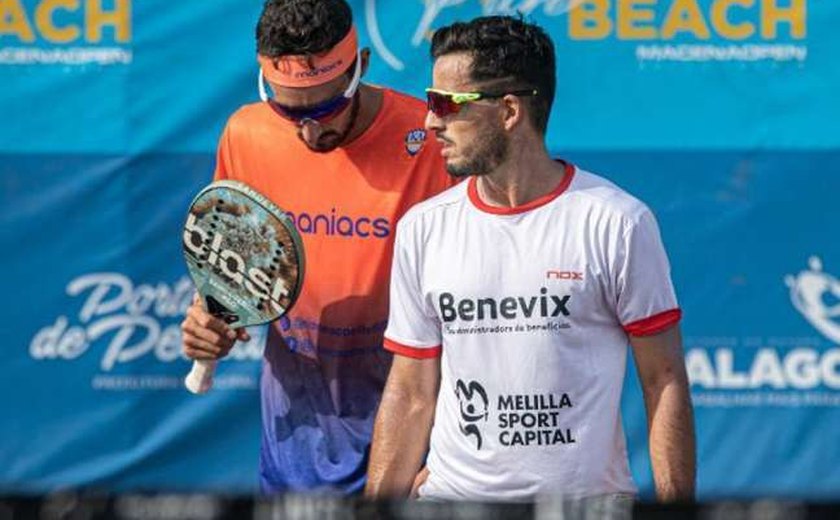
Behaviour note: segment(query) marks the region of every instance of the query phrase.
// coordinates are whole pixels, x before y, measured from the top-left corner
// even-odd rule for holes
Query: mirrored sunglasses
[[[499,93],[477,92],[452,92],[431,88],[426,88],[428,110],[440,118],[459,113],[464,105],[485,99],[500,99],[507,95],[526,96],[536,96],[539,92],[535,89],[525,89],[508,91]]]

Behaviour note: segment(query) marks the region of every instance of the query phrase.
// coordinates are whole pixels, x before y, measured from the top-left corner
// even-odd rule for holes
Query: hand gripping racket
[[[294,303],[302,286],[305,262],[302,242],[292,220],[277,206],[247,185],[236,181],[223,180],[214,182],[202,190],[195,198],[190,206],[183,234],[183,252],[189,272],[206,311],[235,328],[266,323],[275,320],[287,312]],[[185,380],[186,389],[194,393],[204,393],[212,387],[216,360],[196,360]]]

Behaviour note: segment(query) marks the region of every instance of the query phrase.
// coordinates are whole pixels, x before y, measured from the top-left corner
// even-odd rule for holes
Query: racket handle
[[[204,394],[212,388],[213,384],[213,379],[217,362],[216,360],[195,360],[191,369],[184,381],[185,386],[192,394]]]

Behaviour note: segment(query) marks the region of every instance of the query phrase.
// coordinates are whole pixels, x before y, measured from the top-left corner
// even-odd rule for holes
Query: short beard
[[[317,153],[329,153],[341,146],[346,140],[355,126],[360,107],[359,92],[358,90],[351,101],[350,114],[350,118],[342,131],[329,130],[320,135],[318,141],[312,146],[303,138],[302,131],[299,127],[297,134],[299,139],[308,147],[310,151]]]
[[[301,141],[308,147],[310,151],[317,153],[328,153],[336,149],[342,144],[346,137],[346,132],[340,133],[332,131],[328,131],[321,135],[318,140],[314,145],[311,145],[301,137]]]
[[[454,177],[459,178],[470,176],[486,176],[507,160],[509,153],[509,138],[502,129],[490,126],[487,131],[479,135],[475,140],[475,146],[469,151],[470,155],[462,164],[453,164],[447,161],[445,166],[448,173]]]

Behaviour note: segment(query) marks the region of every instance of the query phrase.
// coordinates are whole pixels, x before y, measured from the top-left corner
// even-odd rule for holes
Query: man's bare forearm
[[[656,396],[650,396],[651,403],[648,407],[649,439],[649,449],[656,490],[657,499],[662,502],[683,501],[693,501],[695,496],[696,458],[694,419],[687,382],[675,378],[663,386]]]
[[[398,363],[407,361],[395,359],[378,411],[375,424],[365,494],[369,497],[408,497],[428,447],[436,401],[439,372],[428,372],[418,377],[401,369]]]
[[[657,335],[645,337],[630,337],[642,388],[647,415],[649,449],[657,497],[662,502],[694,500],[695,491],[696,463],[695,432],[688,378],[686,373],[679,327],[675,326]]]

